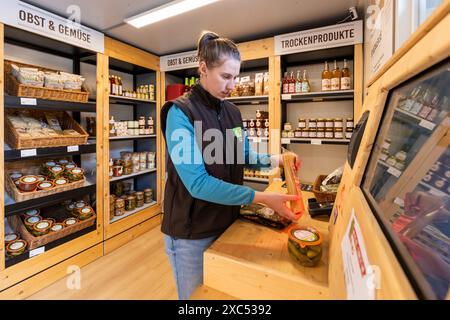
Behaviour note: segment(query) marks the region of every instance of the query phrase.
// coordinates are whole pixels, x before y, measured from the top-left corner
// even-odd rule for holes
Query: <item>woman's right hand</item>
[[[299,216],[296,216],[286,205],[286,201],[292,201],[299,200],[299,196],[293,195],[287,195],[270,192],[260,192],[256,191],[254,196],[253,203],[261,203],[269,207],[282,216],[292,221],[298,220]]]

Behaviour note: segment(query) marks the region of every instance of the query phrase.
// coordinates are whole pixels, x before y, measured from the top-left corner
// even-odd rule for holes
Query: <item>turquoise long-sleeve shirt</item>
[[[182,110],[174,104],[170,109],[167,116],[166,124],[166,138],[169,154],[177,172],[184,185],[193,197],[202,200],[225,205],[243,205],[252,203],[256,192],[250,187],[232,184],[219,179],[212,176],[207,172],[201,151],[196,141],[194,127]],[[270,166],[270,154],[259,154],[251,150],[247,136],[244,134],[244,150],[245,164],[251,164],[255,166]]]

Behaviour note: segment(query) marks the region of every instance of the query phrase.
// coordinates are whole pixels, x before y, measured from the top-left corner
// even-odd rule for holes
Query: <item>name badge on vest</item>
[[[232,129],[234,134],[239,140],[241,142],[243,142],[242,132],[242,128],[240,127],[236,127]]]

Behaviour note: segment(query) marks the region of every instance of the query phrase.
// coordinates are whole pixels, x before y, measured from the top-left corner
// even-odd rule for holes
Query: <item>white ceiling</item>
[[[365,0],[223,0],[172,18],[138,29],[124,23],[124,19],[167,3],[172,0],[58,0],[25,0],[29,3],[68,18],[67,8],[71,5],[78,5],[81,10],[81,23],[102,32],[107,35],[158,55],[163,55],[186,51],[195,49],[198,36],[202,30],[210,30],[238,42],[249,41],[284,33],[333,24],[346,17],[349,7],[354,6],[358,8],[358,12],[361,18]]]

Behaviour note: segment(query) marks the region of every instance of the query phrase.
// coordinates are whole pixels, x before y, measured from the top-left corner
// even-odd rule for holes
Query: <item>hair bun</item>
[[[199,38],[198,47],[200,48],[204,48],[209,42],[220,38],[219,35],[213,32],[209,31],[203,31]]]

